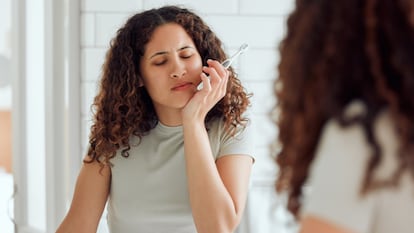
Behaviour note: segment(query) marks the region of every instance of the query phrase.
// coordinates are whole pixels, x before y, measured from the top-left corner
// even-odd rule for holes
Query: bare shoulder
[[[96,232],[97,227],[106,203],[109,194],[110,186],[111,171],[110,166],[105,165],[105,166],[97,162],[93,162],[89,163],[83,163],[77,180],[71,205],[69,210],[61,225],[59,227],[57,231],[58,233],[81,232]]]
[[[300,233],[312,233],[316,232],[321,233],[357,233],[355,232],[344,228],[326,220],[312,215],[306,215],[301,222],[301,228]]]

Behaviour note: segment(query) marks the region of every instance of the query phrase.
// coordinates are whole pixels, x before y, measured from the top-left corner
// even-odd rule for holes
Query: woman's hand
[[[203,83],[203,87],[200,91],[196,92],[186,105],[182,110],[183,122],[189,121],[193,121],[200,122],[204,123],[204,119],[208,112],[223,98],[226,93],[228,79],[229,75],[229,71],[222,66],[217,60],[207,60],[208,67],[203,67],[203,72],[206,72],[201,74],[201,78]],[[209,74],[210,80],[209,79],[205,73]]]

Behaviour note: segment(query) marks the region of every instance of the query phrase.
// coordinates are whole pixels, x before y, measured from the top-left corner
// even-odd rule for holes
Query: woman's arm
[[[233,232],[239,223],[244,209],[247,193],[252,163],[252,158],[244,155],[229,155],[223,156],[216,161],[214,161],[208,136],[204,123],[205,116],[212,107],[225,95],[226,91],[228,76],[228,71],[224,69],[219,62],[208,60],[209,67],[204,67],[202,70],[210,75],[210,83],[202,73],[202,78],[204,87],[201,91],[196,93],[183,110],[184,149],[185,153],[189,193],[193,216],[198,233],[212,232],[219,233],[226,233]]]
[[[211,151],[207,134],[203,124],[199,128],[185,129],[184,137],[185,145],[186,166],[190,200],[193,215],[196,226],[199,233],[209,232],[226,233],[233,232],[240,222],[244,208],[247,195],[250,173],[252,165],[252,158],[244,155],[229,155],[221,157],[215,162]]]
[[[187,165],[188,182],[190,199],[194,219],[199,233],[208,232],[226,233],[233,232],[239,223],[243,212],[247,195],[250,173],[252,165],[252,158],[247,156],[233,155],[224,156],[220,158],[215,162],[211,151],[207,134],[203,125],[199,130],[196,128],[192,128],[185,133],[185,153]]]
[[[300,233],[313,233],[317,232],[318,233],[357,233],[355,232],[338,226],[323,219],[310,215],[308,215],[302,220],[301,225],[301,229]]]
[[[110,184],[110,168],[106,165],[101,171],[101,166],[96,161],[91,163],[84,163],[78,177],[72,202],[68,213],[59,227],[56,232],[59,233],[96,233],[98,225],[108,197]]]

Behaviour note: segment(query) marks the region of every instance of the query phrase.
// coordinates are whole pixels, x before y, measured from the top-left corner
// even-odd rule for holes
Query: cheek
[[[153,69],[152,67],[148,66],[141,66],[141,77],[144,82],[145,85],[151,85],[151,81],[152,82],[155,80],[159,80],[159,78],[162,74],[159,69]]]
[[[190,64],[189,69],[192,71],[190,72],[201,73],[202,71],[202,64],[201,59],[201,58],[194,61]]]

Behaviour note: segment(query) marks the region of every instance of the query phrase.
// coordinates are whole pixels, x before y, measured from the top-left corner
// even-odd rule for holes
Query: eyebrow
[[[154,57],[159,55],[163,55],[169,53],[166,51],[160,51],[155,53],[152,55],[151,55],[149,59],[153,58]],[[195,49],[191,46],[187,45],[188,46],[184,46],[178,49],[177,51],[181,51],[189,48],[191,49]]]

